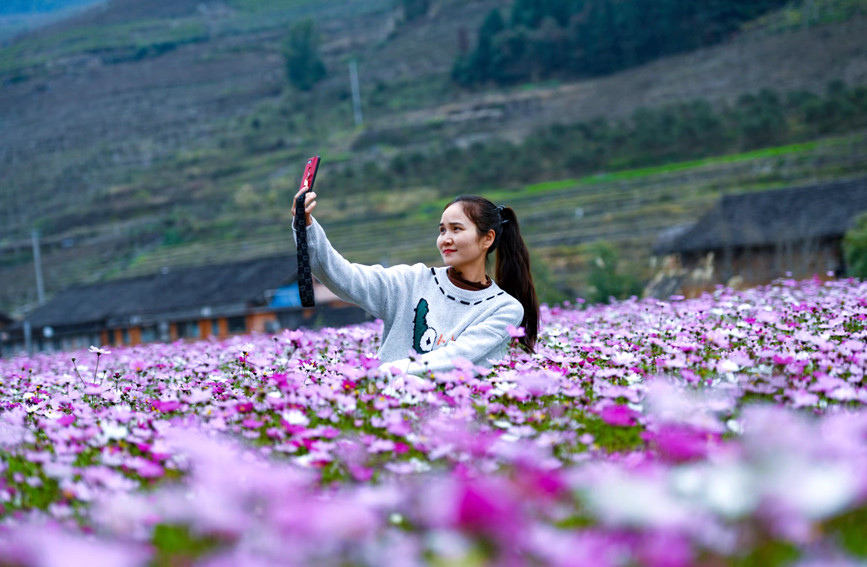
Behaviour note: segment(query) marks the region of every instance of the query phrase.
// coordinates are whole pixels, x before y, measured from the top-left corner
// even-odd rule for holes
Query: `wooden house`
[[[238,262],[196,267],[163,269],[159,273],[68,288],[7,329],[3,352],[17,352],[27,347],[34,351],[66,350],[94,345],[132,345],[156,341],[191,340],[253,332],[274,332],[281,328],[332,326],[361,322],[370,318],[360,308],[342,302],[320,284],[315,285],[316,308],[302,309],[298,295],[296,259],[293,254]]]
[[[653,251],[664,267],[649,287],[647,294],[659,296],[674,292],[693,297],[720,284],[747,287],[769,283],[780,277],[806,278],[814,276],[831,277],[845,274],[842,239],[856,217],[867,210],[867,177],[788,188],[722,196],[717,205],[692,226],[666,234],[657,241]]]

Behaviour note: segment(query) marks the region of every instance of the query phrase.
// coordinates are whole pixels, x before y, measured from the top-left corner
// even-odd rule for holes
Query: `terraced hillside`
[[[867,170],[867,136],[862,132],[851,136],[689,163],[613,173],[486,193],[490,198],[516,208],[533,256],[547,267],[551,284],[569,297],[586,293],[587,267],[593,259],[588,252],[588,244],[602,240],[612,243],[620,251],[624,269],[647,281],[654,273],[651,245],[663,233],[693,223],[724,194],[762,190],[864,175]],[[109,277],[149,274],[167,267],[208,264],[292,252],[288,198],[270,219],[246,231],[242,238],[227,236],[168,246],[147,246],[148,233],[141,233],[134,223],[120,228],[114,239],[94,231],[82,234],[74,244],[49,238],[43,268],[47,282],[70,281],[84,282]],[[340,208],[339,188],[329,187],[323,178],[319,183],[320,205],[316,213],[336,248],[352,261],[389,264],[421,261],[431,263],[440,261],[434,245],[438,218],[444,203],[433,193],[424,199],[392,200],[378,194],[373,197],[389,203],[389,209],[353,214],[352,206]],[[2,267],[4,278],[0,294],[19,293],[32,302],[37,298],[28,242],[21,242],[17,254],[7,257]],[[141,238],[140,246],[129,246]],[[5,282],[20,282],[18,287]]]
[[[588,178],[547,183],[515,190],[485,193],[488,197],[518,210],[521,227],[534,253],[547,264],[557,285],[579,293],[586,285],[587,244],[604,239],[618,247],[628,268],[645,279],[651,277],[651,246],[663,232],[693,223],[715,204],[720,195],[806,184],[867,173],[867,136],[860,132],[852,136],[684,164],[592,176]],[[350,260],[365,263],[437,262],[439,257],[434,244],[442,201],[407,203],[403,210],[343,218],[328,195],[333,189],[321,183],[318,215],[333,244]],[[203,242],[154,251],[134,259],[126,274],[142,274],[156,271],[166,266],[216,262],[225,257],[251,257],[293,250],[288,221],[263,227],[263,234],[248,237],[242,242]]]
[[[580,82],[526,85],[509,89],[466,91],[449,84],[448,73],[461,42],[493,7],[509,7],[511,0],[436,0],[422,20],[403,23],[393,0],[225,0],[150,0],[115,0],[103,10],[46,29],[0,52],[0,163],[4,182],[0,195],[0,310],[20,315],[36,303],[30,242],[31,229],[41,228],[46,289],[50,295],[71,284],[145,273],[167,266],[226,261],[289,249],[287,204],[297,182],[297,164],[312,152],[324,155],[322,219],[337,246],[352,259],[367,262],[436,261],[433,232],[443,189],[405,184],[397,190],[380,191],[373,176],[363,194],[350,194],[328,184],[328,167],[350,163],[364,173],[363,164],[427,151],[430,146],[463,147],[491,139],[520,140],[539,126],[605,117],[617,121],[638,109],[701,98],[721,107],[748,91],[808,89],[819,94],[833,78],[855,85],[867,84],[866,18],[772,34],[757,29],[711,49],[658,61],[612,76]],[[484,193],[519,209],[524,230],[539,257],[550,263],[556,284],[575,293],[583,288],[586,243],[602,239],[617,243],[634,271],[647,276],[650,244],[660,231],[695,220],[720,193],[864,172],[864,149],[859,142],[825,142],[775,155],[738,158],[646,172],[628,172]],[[330,74],[311,94],[288,90],[279,46],[293,20],[314,17],[322,34],[321,50]],[[346,69],[350,59],[359,61],[365,125],[354,125]],[[476,187],[454,187],[458,192],[479,192]]]

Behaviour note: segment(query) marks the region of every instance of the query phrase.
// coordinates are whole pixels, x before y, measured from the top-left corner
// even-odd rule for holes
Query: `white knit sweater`
[[[519,325],[523,317],[523,307],[517,300],[499,288],[495,282],[485,290],[473,291],[457,288],[446,275],[446,267],[431,268],[422,264],[402,265],[386,268],[380,265],[367,266],[348,262],[330,244],[322,227],[314,220],[307,230],[312,273],[327,287],[340,298],[358,305],[384,323],[382,342],[378,354],[384,369],[395,367],[410,374],[454,369],[453,361],[462,357],[484,367],[505,356],[510,338],[507,327]]]

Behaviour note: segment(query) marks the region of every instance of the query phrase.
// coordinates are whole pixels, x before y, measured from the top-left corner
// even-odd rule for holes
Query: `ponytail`
[[[512,207],[498,207],[488,200],[481,197],[471,196],[460,196],[446,206],[459,202],[463,204],[466,215],[476,224],[479,235],[487,234],[492,228],[495,232],[495,239],[487,254],[496,250],[495,273],[495,280],[498,286],[521,303],[525,312],[521,324],[526,334],[519,338],[519,343],[529,352],[533,352],[538,334],[539,304],[530,267],[530,255],[521,234],[516,215]]]
[[[538,333],[539,305],[530,268],[530,259],[529,252],[522,237],[514,210],[510,207],[501,208],[502,221],[499,238],[496,249],[495,279],[500,287],[519,301],[524,308],[524,317],[521,323],[525,330],[525,336],[518,340],[527,351],[533,352]]]

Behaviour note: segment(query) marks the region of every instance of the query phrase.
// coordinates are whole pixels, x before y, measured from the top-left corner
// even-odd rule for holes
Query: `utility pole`
[[[353,58],[349,63],[349,67],[353,107],[354,118],[356,126],[359,126],[363,124],[361,105],[359,82],[358,78],[357,61]]]
[[[33,255],[35,270],[37,290],[38,305],[44,304],[45,300],[45,296],[41,263],[41,257],[39,239],[39,233],[38,229],[32,229],[32,235]]]

